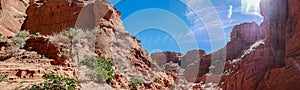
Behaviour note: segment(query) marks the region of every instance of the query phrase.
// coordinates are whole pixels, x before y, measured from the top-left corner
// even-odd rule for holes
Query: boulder
[[[46,57],[52,59],[54,59],[54,61],[51,61],[51,64],[58,65],[64,65],[65,63],[65,59],[66,61],[67,57],[63,57],[61,54],[59,47],[55,44],[50,41],[49,38],[43,37],[34,37],[32,38],[31,38],[27,40],[24,48],[25,48],[31,51],[35,51],[39,53],[38,54],[44,55]]]

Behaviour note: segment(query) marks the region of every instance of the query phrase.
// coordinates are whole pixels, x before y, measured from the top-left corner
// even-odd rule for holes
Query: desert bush
[[[16,37],[20,37],[24,38],[30,35],[28,31],[24,30],[20,31],[19,30],[16,34]]]
[[[25,39],[22,37],[15,36],[17,37],[13,37],[12,40],[13,42],[17,44],[22,48],[23,48],[26,43]]]
[[[130,86],[129,84],[130,90],[137,90],[139,85],[144,83],[143,77],[141,76],[134,76],[130,82]]]
[[[132,82],[130,85],[130,90],[137,90],[138,88],[138,84],[136,82]]]
[[[175,83],[172,83],[171,86],[174,90],[177,86]]]
[[[103,28],[95,28],[95,31],[101,34],[104,34],[105,32]]]
[[[62,47],[61,52],[63,57],[71,57],[72,55],[72,53],[69,49],[63,48]]]
[[[0,35],[0,42],[5,42],[6,41],[3,35],[1,33]]]
[[[85,57],[85,59],[79,63],[81,64],[79,65],[85,65],[92,69],[92,72],[89,73],[91,77],[95,77],[96,78],[102,82],[107,82],[105,83],[111,84],[113,79],[114,79],[114,70],[112,66],[112,61],[113,60],[109,59],[103,57],[91,56],[89,57]]]
[[[32,37],[37,37],[41,36],[39,32],[38,32],[34,34],[29,35]]]
[[[1,77],[0,78],[0,83],[9,76],[7,75],[9,74],[6,74]]]
[[[70,37],[68,38],[78,39],[80,39],[78,38],[84,35],[84,31],[81,29],[70,28],[70,29],[64,32],[66,36]]]
[[[81,87],[80,82],[79,82],[72,78],[62,77],[64,76],[57,75],[53,72],[52,72],[48,74],[45,74],[41,77],[46,80],[45,81],[41,83],[33,85],[28,89],[31,90],[75,90],[77,88]]]
[[[26,43],[25,39],[24,38],[28,36],[29,36],[29,32],[25,30],[21,30],[23,31],[18,31],[16,34],[16,36],[12,37],[12,41],[17,44],[22,48],[23,48]]]

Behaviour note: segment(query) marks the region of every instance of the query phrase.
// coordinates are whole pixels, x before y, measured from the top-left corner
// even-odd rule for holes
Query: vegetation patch
[[[144,82],[143,77],[141,76],[134,76],[131,81],[129,86],[130,88],[130,90],[137,90],[139,85],[143,84]]]
[[[72,78],[62,77],[64,76],[57,75],[53,72],[52,72],[48,74],[44,74],[42,78],[46,80],[45,81],[41,83],[33,85],[28,89],[31,90],[75,90],[77,88],[81,87],[81,86],[80,82],[79,82]]]
[[[7,75],[9,74],[6,74],[1,77],[0,78],[0,83],[9,76]]]
[[[26,43],[25,39],[21,37],[14,37],[13,36],[12,41],[18,45],[22,48],[23,48]]]
[[[19,31],[15,34],[17,35],[13,37],[12,40],[13,42],[17,44],[22,48],[23,48],[26,43],[26,42],[24,38],[28,36],[29,36],[29,32],[25,30],[21,30],[23,31]]]
[[[24,38],[30,35],[28,31],[24,30],[20,31],[19,30],[16,34],[16,37],[20,37]]]
[[[113,79],[114,79],[114,70],[112,66],[112,60],[110,59],[108,59],[104,57],[91,56],[89,57],[85,57],[85,60],[81,61],[80,64],[80,65],[84,65],[87,66],[92,69],[92,70],[93,71],[88,74],[92,77],[95,77],[96,78],[102,82],[107,82],[105,83],[111,84]]]
[[[1,33],[0,36],[0,42],[6,42],[5,38]]]

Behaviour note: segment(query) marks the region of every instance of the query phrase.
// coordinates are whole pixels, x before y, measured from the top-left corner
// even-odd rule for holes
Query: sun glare
[[[260,0],[242,0],[242,6],[241,10],[242,8],[242,13],[247,14],[252,14],[259,15],[260,8],[259,7]]]

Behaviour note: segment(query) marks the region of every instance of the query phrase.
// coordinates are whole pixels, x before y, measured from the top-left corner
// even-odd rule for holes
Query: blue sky
[[[196,49],[200,49],[204,50],[208,53],[219,49],[223,47],[229,41],[230,33],[234,25],[246,22],[252,22],[254,21],[260,24],[262,20],[262,16],[259,15],[259,0],[110,0],[119,11],[121,11],[121,18],[123,22],[125,29],[132,35],[136,36],[140,40],[143,47],[151,53],[161,51],[171,51],[184,53],[190,50]]]

